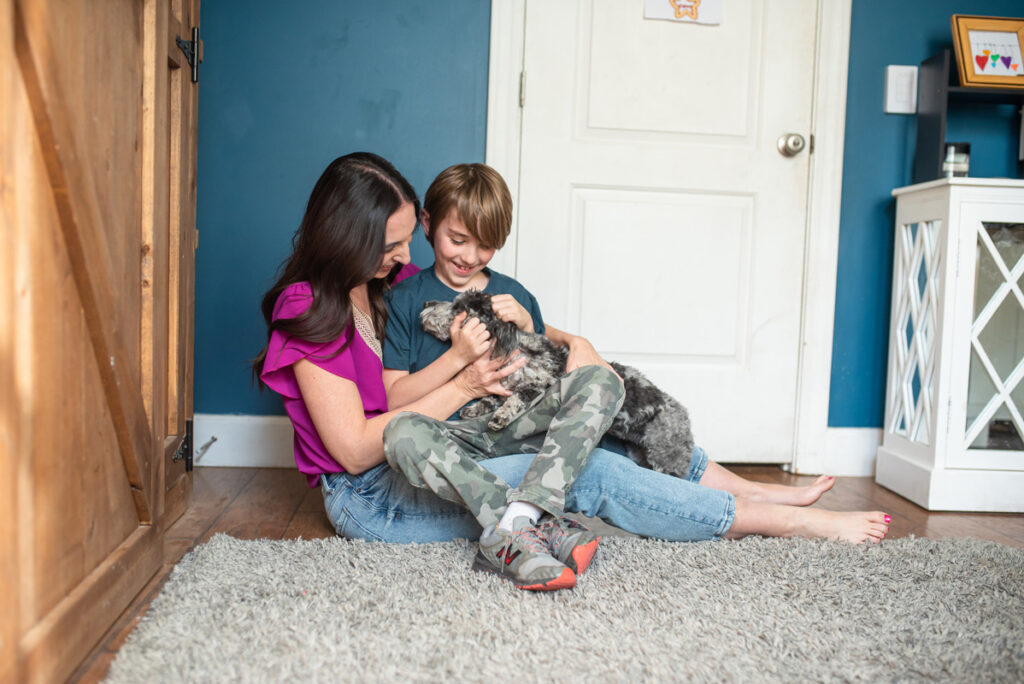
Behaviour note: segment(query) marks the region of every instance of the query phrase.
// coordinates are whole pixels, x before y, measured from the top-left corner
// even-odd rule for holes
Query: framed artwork
[[[955,14],[951,19],[954,46],[960,82],[963,86],[1024,88],[1024,64],[1021,59],[1024,48],[1024,19],[976,16]]]

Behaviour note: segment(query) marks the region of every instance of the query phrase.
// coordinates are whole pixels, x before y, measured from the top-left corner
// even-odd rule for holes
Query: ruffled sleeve
[[[306,359],[336,375],[358,382],[358,375],[352,354],[337,355],[337,350],[343,346],[353,332],[350,327],[337,339],[328,343],[314,343],[287,335],[275,329],[270,338],[262,372],[260,377],[268,387],[288,399],[300,399],[301,394],[292,366],[300,360]],[[273,315],[273,320],[296,318],[309,309],[313,301],[312,291],[309,283],[301,282],[287,287],[278,298]]]

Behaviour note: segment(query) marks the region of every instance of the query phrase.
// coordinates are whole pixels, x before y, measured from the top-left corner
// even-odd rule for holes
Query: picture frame
[[[955,56],[961,85],[967,87],[1024,88],[1024,18],[993,17],[953,14],[951,19]]]

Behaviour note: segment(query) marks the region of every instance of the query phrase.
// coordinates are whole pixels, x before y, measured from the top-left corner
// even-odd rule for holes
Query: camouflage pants
[[[610,371],[600,366],[584,366],[563,377],[533,401],[527,410],[500,432],[487,431],[488,414],[466,421],[441,421],[410,412],[401,413],[390,422],[384,432],[385,455],[391,467],[403,473],[413,486],[430,490],[443,499],[465,506],[483,527],[498,522],[508,502],[519,501],[530,503],[553,515],[563,513],[566,492],[576,478],[622,404],[624,391],[621,381]],[[479,465],[477,461],[497,456],[531,451],[537,454],[518,487],[513,489],[502,480]]]

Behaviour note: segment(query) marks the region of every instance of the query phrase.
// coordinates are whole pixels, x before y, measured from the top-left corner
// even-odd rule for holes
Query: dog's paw
[[[459,417],[465,421],[471,420],[474,418],[478,418],[484,414],[488,414],[495,410],[495,406],[484,397],[470,404],[466,408],[459,412]]]
[[[470,420],[477,417],[483,413],[476,409],[477,404],[473,404],[462,409],[459,413],[459,418],[463,420]]]
[[[499,431],[508,426],[509,422],[506,417],[497,415],[492,417],[488,423],[488,431]]]

